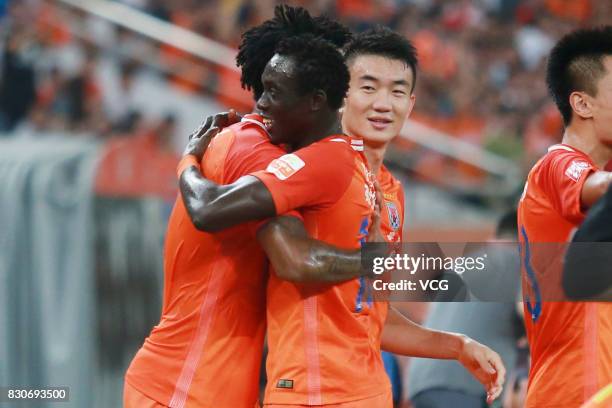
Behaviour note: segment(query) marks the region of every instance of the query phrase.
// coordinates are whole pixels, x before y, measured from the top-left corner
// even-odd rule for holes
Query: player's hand
[[[217,127],[212,127],[205,132],[191,137],[189,142],[183,153],[183,156],[192,155],[196,157],[200,163],[208,146],[213,137],[217,135],[220,129]]]
[[[224,112],[213,115],[207,117],[197,129],[189,136],[189,140],[195,137],[201,137],[209,130],[213,127],[218,127],[216,128],[222,129],[236,123],[242,120],[242,116],[233,109],[229,109],[228,112]]]
[[[463,346],[459,356],[458,360],[485,388],[487,392],[487,403],[492,403],[495,399],[499,397],[503,389],[506,370],[502,361],[499,355],[488,347],[479,343],[468,337],[464,336]]]

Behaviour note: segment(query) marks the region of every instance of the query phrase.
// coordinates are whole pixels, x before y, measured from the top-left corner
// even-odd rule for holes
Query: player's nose
[[[270,107],[269,100],[265,92],[264,92],[257,101],[256,104],[256,110],[260,113],[265,114],[269,108]]]
[[[372,106],[375,111],[380,112],[388,112],[392,110],[392,106],[390,98],[386,93],[381,93],[373,102]]]

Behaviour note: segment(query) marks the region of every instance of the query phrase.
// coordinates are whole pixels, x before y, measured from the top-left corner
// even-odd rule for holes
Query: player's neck
[[[322,120],[312,127],[308,131],[304,137],[300,138],[296,144],[290,147],[294,151],[307,146],[318,141],[330,136],[338,134],[342,134],[342,128],[336,114],[326,120]]]
[[[566,129],[563,136],[562,143],[574,147],[588,155],[590,159],[594,162],[596,166],[603,169],[610,160],[612,160],[612,148],[602,144],[596,136],[591,124],[587,122],[584,123],[578,122],[570,124]]]
[[[367,159],[370,170],[375,176],[378,176],[383,163],[388,144],[386,143],[382,145],[373,145],[365,141],[365,146],[364,153]]]

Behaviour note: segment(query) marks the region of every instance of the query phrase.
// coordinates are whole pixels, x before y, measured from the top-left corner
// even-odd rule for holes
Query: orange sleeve
[[[227,153],[224,171],[224,183],[230,183],[247,174],[265,169],[270,162],[282,156],[286,153],[283,149],[278,146],[271,143],[268,138],[260,129],[255,126],[245,125],[240,129]],[[250,227],[252,233],[255,234],[264,225],[273,218],[269,218],[264,220],[253,222]],[[282,215],[293,216],[302,220],[304,219],[298,211],[290,211]]]
[[[272,144],[266,134],[261,131],[257,126],[238,124],[225,129],[214,138],[205,153],[203,171],[204,176],[219,183],[226,184],[232,183],[241,177],[255,171],[262,170],[273,160],[283,155],[285,151],[281,148]],[[254,233],[270,219],[249,223],[249,230]],[[193,164],[188,155],[179,165],[179,171]],[[290,212],[286,214],[302,219],[301,215],[297,212]]]
[[[581,221],[584,214],[581,205],[581,194],[584,183],[589,175],[598,169],[581,154],[573,152],[560,151],[551,153],[547,159],[542,164],[540,172],[539,183],[541,187],[550,199],[552,205],[564,218],[571,222],[577,222]]]
[[[251,173],[264,183],[272,195],[276,209],[277,214],[282,214],[294,209],[306,207],[326,208],[337,202],[347,189],[355,171],[355,161],[351,146],[344,142],[319,142],[271,161],[265,170]]]
[[[283,149],[271,143],[262,135],[252,134],[258,130],[249,129],[243,134],[238,134],[234,143],[227,156],[225,172],[225,182],[230,184],[242,176],[258,171],[264,170],[271,161],[280,157],[286,153]]]

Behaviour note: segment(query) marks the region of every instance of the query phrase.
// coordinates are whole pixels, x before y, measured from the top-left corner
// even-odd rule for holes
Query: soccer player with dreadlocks
[[[203,233],[194,228],[188,214],[193,208],[178,199],[169,221],[165,247],[165,273],[162,317],[133,360],[126,374],[124,401],[125,407],[253,407],[257,403],[260,366],[265,326],[266,257],[254,237],[259,224],[245,224],[219,234]],[[346,249],[358,247],[358,233],[365,233],[372,203],[366,201],[362,190],[367,183],[362,157],[352,149],[350,139],[340,135],[324,137],[338,132],[337,110],[348,85],[348,72],[336,47],[341,46],[350,35],[343,27],[328,20],[311,18],[304,10],[280,7],[274,19],[246,34],[239,60],[247,77],[254,68],[243,60],[244,55],[255,51],[248,59],[260,72],[272,57],[266,84],[271,87],[267,102],[260,99],[260,105],[283,116],[274,126],[279,132],[267,132],[259,117],[251,116],[219,135],[209,152],[205,173],[218,182],[231,183],[243,175],[265,169],[276,158],[275,175],[290,178],[291,195],[277,211],[281,214],[296,206],[291,200],[299,199],[322,207],[329,207],[343,195],[329,186],[345,187],[347,205],[339,206],[332,211],[343,211],[353,230],[346,230],[345,241],[339,242]],[[292,216],[284,216],[272,221],[260,229],[257,236],[280,277],[300,281],[338,282],[362,274],[358,250],[340,250],[308,238],[300,221]],[[327,176],[328,187],[324,193],[301,189],[300,176],[310,177],[315,168],[299,168],[300,159],[311,161],[312,152],[306,150],[303,156],[285,156],[285,151],[269,141],[272,135],[292,135],[293,138],[275,140],[296,147],[321,139],[315,144],[326,145],[325,151],[337,161],[339,173]],[[313,93],[303,94],[295,91],[301,84],[287,72],[295,70],[296,63],[309,74],[321,78]],[[265,54],[247,45],[264,32],[263,40],[270,53]],[[291,173],[299,170],[301,174],[291,177]],[[180,171],[191,165],[188,160]],[[272,58],[276,49],[280,54]],[[335,41],[330,43],[318,37]]]

